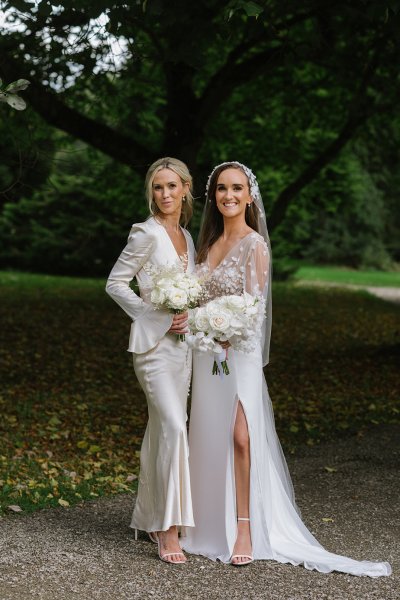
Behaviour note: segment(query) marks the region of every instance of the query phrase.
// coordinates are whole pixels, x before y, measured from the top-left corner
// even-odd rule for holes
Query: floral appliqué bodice
[[[232,247],[221,262],[211,271],[208,258],[196,267],[196,272],[205,291],[204,302],[208,301],[221,296],[234,294],[239,295],[246,291],[252,295],[263,296],[265,292],[265,287],[268,280],[269,256],[268,248],[263,238],[256,232],[249,234]]]

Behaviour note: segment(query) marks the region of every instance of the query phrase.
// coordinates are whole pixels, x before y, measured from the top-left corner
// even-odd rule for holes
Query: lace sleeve
[[[272,323],[272,301],[271,296],[272,262],[272,258],[267,244],[261,236],[254,234],[251,238],[245,261],[244,270],[245,277],[244,288],[248,293],[263,298],[264,312],[261,329],[261,342],[264,367],[269,361],[269,351]]]
[[[245,282],[245,290],[252,295],[261,295],[266,297],[266,289],[268,285],[270,264],[270,258],[268,248],[265,242],[260,238],[251,242],[251,244],[247,258]]]

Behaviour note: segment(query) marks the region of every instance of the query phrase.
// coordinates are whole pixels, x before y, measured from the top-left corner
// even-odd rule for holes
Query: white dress
[[[167,334],[172,322],[173,315],[165,311],[155,309],[150,301],[152,283],[146,267],[152,265],[158,267],[164,264],[176,262],[179,258],[165,228],[152,217],[145,222],[133,225],[126,245],[111,272],[107,282],[106,291],[124,310],[132,319],[128,351],[132,352],[135,372],[147,399],[149,418],[141,449],[138,494],[130,527],[150,532],[166,530],[171,526],[194,526],[193,518],[188,459],[187,426],[187,401],[191,372],[191,352],[186,342],[179,341],[175,335]],[[187,244],[187,271],[194,271],[194,247],[190,234],[183,229]],[[129,286],[133,278],[138,282],[140,297]]]
[[[303,524],[295,504],[293,490],[286,464],[275,430],[273,412],[262,368],[261,343],[255,351],[246,354],[229,348],[228,357],[229,374],[222,378],[212,374],[213,354],[194,350],[193,376],[189,439],[191,481],[195,527],[187,529],[182,546],[187,551],[227,563],[232,555],[237,533],[235,485],[233,431],[238,403],[242,405],[247,421],[250,440],[250,525],[254,560],[270,559],[295,565],[302,564],[308,569],[315,569],[321,572],[340,571],[356,575],[367,575],[373,577],[390,574],[391,570],[389,563],[361,562],[331,553],[324,549]],[[249,234],[233,247],[220,264],[211,272],[207,261],[199,266],[199,274],[204,277],[211,297],[234,293],[240,294],[244,289],[250,293],[259,293],[268,282],[269,254],[264,239],[255,232]]]

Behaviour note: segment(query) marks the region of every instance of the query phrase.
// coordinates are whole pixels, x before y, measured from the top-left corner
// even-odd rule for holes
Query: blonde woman
[[[151,280],[146,270],[147,265],[156,267],[182,260],[188,273],[194,270],[194,246],[190,235],[185,228],[192,214],[192,178],[185,164],[175,158],[162,158],[153,163],[147,172],[145,186],[150,215],[145,222],[132,225],[128,242],[114,266],[107,281],[106,291],[132,319],[128,351],[132,353],[135,373],[147,399],[149,418],[141,449],[140,472],[138,494],[130,527],[148,532],[151,539],[158,543],[160,559],[171,564],[183,564],[186,560],[178,541],[178,528],[194,525],[193,519],[189,472],[186,424],[186,409],[191,367],[191,353],[186,343],[178,340],[178,334],[187,333],[187,313],[175,315],[154,308],[150,302]],[[129,287],[133,277],[138,282],[140,297]]]

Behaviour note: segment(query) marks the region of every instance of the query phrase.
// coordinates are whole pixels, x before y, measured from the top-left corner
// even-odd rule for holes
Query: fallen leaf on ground
[[[9,505],[7,508],[12,511],[15,512],[22,512],[23,510],[20,506],[16,505]]]

